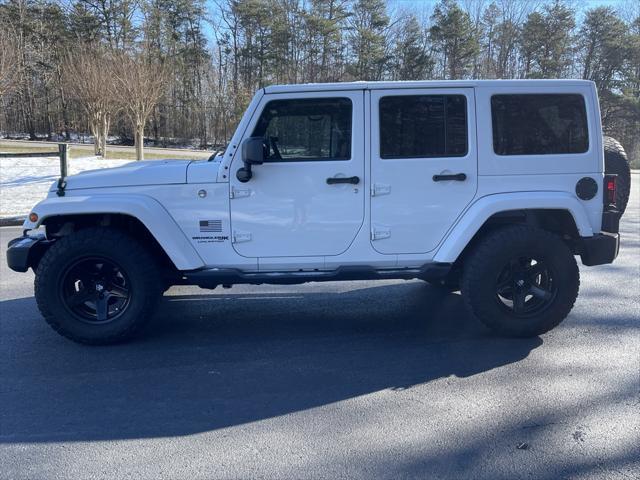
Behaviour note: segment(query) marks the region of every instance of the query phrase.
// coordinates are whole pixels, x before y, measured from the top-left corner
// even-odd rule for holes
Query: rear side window
[[[285,161],[348,160],[351,156],[352,102],[347,98],[322,98],[318,99],[294,99],[270,101],[266,104],[252,135],[264,137],[265,150],[268,150],[267,160],[272,162]]]
[[[468,142],[466,97],[462,95],[413,95],[411,96],[392,96],[382,97],[379,102],[380,120],[380,155],[382,159],[405,158],[455,157],[466,155]]]
[[[491,103],[494,152],[499,155],[532,155],[585,153],[588,149],[588,129],[585,103],[583,97],[577,94],[507,94],[491,96]]]

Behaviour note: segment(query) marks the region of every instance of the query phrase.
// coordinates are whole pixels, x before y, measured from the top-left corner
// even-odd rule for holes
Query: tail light
[[[617,175],[605,175],[604,180],[604,201],[605,205],[611,205],[616,206],[616,197],[617,185],[616,183]]]

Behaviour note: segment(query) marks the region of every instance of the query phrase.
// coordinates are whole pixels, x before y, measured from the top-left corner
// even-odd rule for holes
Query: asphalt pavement
[[[581,293],[572,314],[558,328],[540,337],[523,340],[497,338],[466,313],[459,294],[444,294],[420,281],[348,282],[276,287],[241,286],[210,292],[189,287],[170,289],[155,320],[140,339],[125,345],[85,348],[55,334],[39,316],[33,296],[33,273],[19,274],[6,269],[5,244],[20,233],[19,227],[0,228],[0,479],[101,478],[197,479],[202,478],[343,478],[596,479],[640,479],[640,210],[636,174],[634,193],[622,223],[622,250],[613,266],[581,267]]]

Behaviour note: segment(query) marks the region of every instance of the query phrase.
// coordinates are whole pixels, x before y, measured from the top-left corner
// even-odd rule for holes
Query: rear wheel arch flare
[[[573,247],[573,241],[578,239],[580,235],[575,219],[569,210],[563,209],[524,209],[520,210],[509,210],[497,212],[490,216],[476,232],[458,257],[455,263],[461,264],[468,255],[482,239],[495,230],[501,227],[512,225],[526,225],[539,228],[546,231],[556,234],[568,243],[570,247]]]

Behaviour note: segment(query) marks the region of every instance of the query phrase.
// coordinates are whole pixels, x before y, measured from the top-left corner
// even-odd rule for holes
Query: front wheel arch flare
[[[177,268],[175,264],[144,223],[137,218],[126,214],[97,213],[93,214],[55,216],[48,217],[41,222],[47,229],[47,235],[62,236],[87,228],[98,227],[108,227],[128,234],[136,238],[147,247],[158,260],[160,265],[171,270],[176,270]],[[37,262],[33,262],[32,268],[35,270],[42,255],[40,255]]]
[[[63,217],[91,215],[127,215],[138,219],[154,237],[178,270],[191,270],[203,267],[205,264],[193,245],[184,232],[165,208],[155,199],[146,195],[134,194],[92,194],[90,195],[70,195],[63,197],[48,197],[32,209],[39,217],[38,222],[25,221],[23,228],[28,230],[36,228],[50,217]]]

